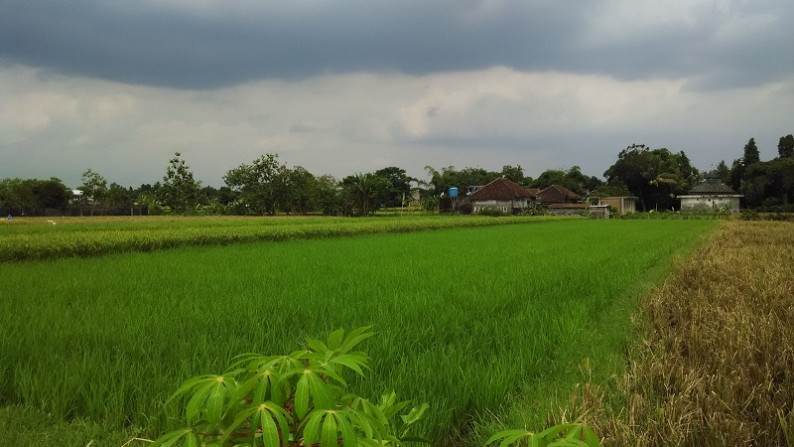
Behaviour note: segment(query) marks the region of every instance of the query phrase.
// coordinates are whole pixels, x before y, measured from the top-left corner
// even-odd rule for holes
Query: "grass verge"
[[[41,218],[21,218],[10,221],[0,220],[0,262],[38,260],[69,257],[85,257],[124,252],[147,252],[185,246],[203,246],[302,239],[312,239],[382,233],[397,233],[465,227],[475,227],[562,220],[567,218],[551,216],[503,216],[499,217],[477,216],[424,215],[414,216],[349,218],[300,216],[293,217],[106,217],[45,219]]]
[[[624,376],[609,383],[594,381],[585,384],[573,399],[565,416],[586,420],[603,437],[605,446],[792,446],[794,440],[794,224],[785,222],[725,222],[708,245],[697,252],[643,303],[639,323],[645,338],[631,351],[631,362]]]

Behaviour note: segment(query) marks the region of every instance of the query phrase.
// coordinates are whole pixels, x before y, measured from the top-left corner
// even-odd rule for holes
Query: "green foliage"
[[[406,170],[396,167],[387,167],[374,172],[374,174],[385,179],[388,185],[383,195],[379,200],[381,206],[386,207],[399,207],[403,205],[410,196],[411,188],[411,182],[417,180],[406,175]]]
[[[15,214],[24,214],[47,208],[61,209],[66,207],[72,195],[70,190],[66,187],[60,179],[53,177],[48,180],[9,178],[0,180],[0,207],[3,211]]]
[[[189,217],[149,217],[116,219],[92,218],[67,218],[58,220],[59,224],[54,226],[42,219],[14,220],[14,225],[4,225],[0,231],[0,262],[79,256],[95,256],[109,253],[134,251],[146,252],[184,246],[201,246],[264,241],[278,241],[298,239],[310,239],[389,232],[408,232],[434,229],[534,222],[563,219],[558,217],[534,218],[530,220],[525,217],[510,217],[498,220],[474,216],[466,218],[450,216],[426,215],[422,216],[403,216],[397,219],[375,218],[356,219],[313,217],[248,218],[232,217],[217,218]],[[160,209],[155,205],[149,208],[154,215]]]
[[[789,134],[785,136],[779,138],[778,149],[779,157],[784,158],[794,158],[794,134]]]
[[[418,428],[439,443],[450,442],[464,424],[494,414],[516,427],[542,427],[548,409],[558,408],[580,376],[565,374],[585,356],[601,359],[623,353],[622,328],[629,326],[629,317],[615,317],[604,310],[617,306],[631,309],[641,285],[714,226],[714,221],[598,221],[476,216],[432,217],[335,219],[311,218],[163,218],[74,225],[29,224],[25,218],[0,227],[1,241],[23,229],[31,242],[59,235],[75,240],[85,233],[97,238],[125,234],[158,235],[163,232],[201,236],[201,227],[231,236],[271,226],[286,234],[290,221],[295,233],[338,222],[375,231],[400,233],[422,223],[435,224],[436,231],[171,250],[151,253],[126,253],[104,257],[0,264],[3,278],[0,293],[0,394],[10,402],[42,408],[62,420],[84,418],[114,427],[141,427],[143,434],[162,433],[172,428],[163,419],[162,404],[182,380],[208,372],[224,372],[240,352],[286,353],[296,349],[292,342],[339,327],[377,326],[379,336],[368,340],[366,351],[371,357],[366,379],[347,379],[350,389],[360,396],[374,397],[391,388],[402,398],[432,404]],[[542,420],[506,418],[505,404],[518,402]],[[591,343],[601,335],[615,340],[594,357]],[[459,221],[491,225],[486,228],[449,228]],[[499,428],[483,431],[482,442]],[[528,225],[493,225],[519,222]]]
[[[468,167],[461,170],[457,170],[452,166],[444,167],[439,171],[427,165],[425,169],[431,178],[430,183],[432,190],[432,194],[438,196],[443,193],[446,194],[451,186],[458,187],[462,196],[470,186],[482,186],[502,176],[502,173],[493,172],[480,168],[472,168]],[[510,169],[509,172],[514,172],[514,169]]]
[[[494,208],[486,207],[482,209],[477,213],[477,214],[485,216],[491,216],[495,217],[504,216],[505,214],[501,209],[497,208]]]
[[[513,165],[506,165],[502,167],[501,175],[515,183],[520,185],[524,183],[525,179],[523,168],[519,165],[511,166]]]
[[[530,447],[600,447],[600,442],[598,437],[590,428],[583,424],[573,423],[566,423],[557,425],[546,429],[538,433],[522,430],[515,429],[502,431],[495,434],[486,441],[486,446],[501,440],[498,447],[509,447],[510,445],[517,444],[523,445],[525,443]]]
[[[574,166],[566,171],[553,169],[544,171],[540,176],[531,183],[532,188],[544,189],[553,185],[560,185],[580,195],[586,195],[601,186],[603,182],[594,176],[589,177],[583,174],[579,166]]]
[[[354,350],[361,342],[374,335],[366,326],[346,334],[341,329],[330,333],[327,342],[309,340],[306,349],[279,356],[248,354],[240,356],[225,375],[204,375],[187,380],[169,400],[179,402],[187,426],[167,433],[154,442],[153,447],[213,445],[220,447],[316,445],[323,447],[342,447],[401,445],[404,440],[423,441],[421,437],[411,436],[411,426],[421,419],[428,406],[424,404],[404,412],[411,402],[397,400],[394,392],[385,393],[377,404],[348,392],[345,376],[352,374],[362,376],[368,367],[368,356],[363,352]]]
[[[744,147],[743,162],[743,166],[748,166],[760,162],[760,153],[758,148],[753,137],[748,142]]]
[[[238,167],[228,171],[223,178],[228,187],[239,194],[240,203],[252,213],[261,215],[268,214],[275,214],[277,207],[276,201],[279,188],[278,182],[282,180],[279,176],[279,172],[282,167],[279,163],[277,154],[268,153],[256,159],[250,164],[242,164]]]
[[[97,205],[100,205],[108,192],[107,181],[103,176],[91,169],[87,169],[82,175],[82,184],[78,189],[83,193],[80,201],[84,204],[90,205],[92,208]]]
[[[178,214],[188,214],[193,212],[199,201],[200,187],[200,182],[194,180],[192,172],[179,152],[176,152],[173,158],[169,160],[169,164],[167,168],[160,191],[160,197],[162,204],[168,207],[174,212]]]
[[[746,204],[750,207],[782,205],[794,204],[794,158],[785,158],[781,157],[765,162],[758,162],[744,168],[742,180],[742,191],[745,195]],[[774,203],[768,200],[774,198]]]
[[[372,214],[381,207],[381,199],[389,193],[390,187],[389,180],[383,177],[373,173],[359,174],[361,173],[345,177],[341,183],[341,191],[343,202],[344,213],[349,215],[364,216]]]
[[[620,152],[617,162],[608,169],[604,174],[610,185],[619,186],[623,185],[634,195],[638,197],[642,210],[668,210],[678,205],[675,195],[681,194],[687,191],[699,181],[699,172],[692,165],[684,152],[672,153],[667,148],[650,149],[643,144],[632,144]]]

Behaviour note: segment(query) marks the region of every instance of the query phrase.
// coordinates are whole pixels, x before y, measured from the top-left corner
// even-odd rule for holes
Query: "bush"
[[[492,216],[496,217],[500,216],[504,216],[505,214],[501,209],[497,208],[489,208],[488,207],[481,209],[478,213],[479,215],[488,216]]]
[[[406,441],[430,443],[424,438],[410,435],[411,426],[421,418],[429,405],[425,404],[405,411],[411,403],[398,401],[394,392],[386,392],[377,404],[346,391],[346,374],[354,373],[362,377],[367,367],[368,355],[352,349],[374,334],[366,328],[360,328],[346,335],[341,329],[331,333],[326,343],[316,340],[309,340],[305,349],[281,356],[242,354],[226,374],[200,376],[187,380],[168,401],[180,403],[186,427],[165,434],[155,441],[152,447],[191,446],[241,447],[266,446],[314,446],[329,447],[341,445],[345,447],[399,445]]]

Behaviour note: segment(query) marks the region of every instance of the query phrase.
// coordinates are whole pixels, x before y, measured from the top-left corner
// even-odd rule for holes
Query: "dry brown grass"
[[[606,446],[794,446],[794,222],[744,222],[732,221],[723,224],[709,243],[684,264],[644,302],[638,324],[647,335],[632,351],[626,374],[611,384],[585,383],[562,419],[576,418],[588,421],[603,438]]]

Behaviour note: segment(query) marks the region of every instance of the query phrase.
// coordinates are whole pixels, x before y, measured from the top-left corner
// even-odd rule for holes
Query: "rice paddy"
[[[203,373],[220,373],[235,355],[247,352],[282,353],[296,349],[307,337],[322,337],[333,329],[372,325],[378,335],[361,346],[372,358],[372,372],[352,385],[362,395],[375,397],[392,388],[402,397],[431,404],[423,428],[438,444],[451,443],[488,414],[502,414],[518,402],[537,404],[537,423],[544,423],[546,411],[566,399],[578,378],[576,372],[584,358],[595,358],[596,374],[614,374],[631,335],[629,316],[638,297],[671,268],[673,258],[685,255],[718,225],[715,221],[543,221],[536,223],[447,229],[429,232],[371,234],[354,237],[309,239],[216,246],[186,246],[148,253],[96,250],[105,256],[0,263],[0,358],[0,404],[43,410],[59,420],[86,420],[120,428],[137,427],[150,438],[170,426],[163,403],[183,379]],[[216,223],[218,234],[241,232]],[[75,229],[77,239],[87,232]]]

